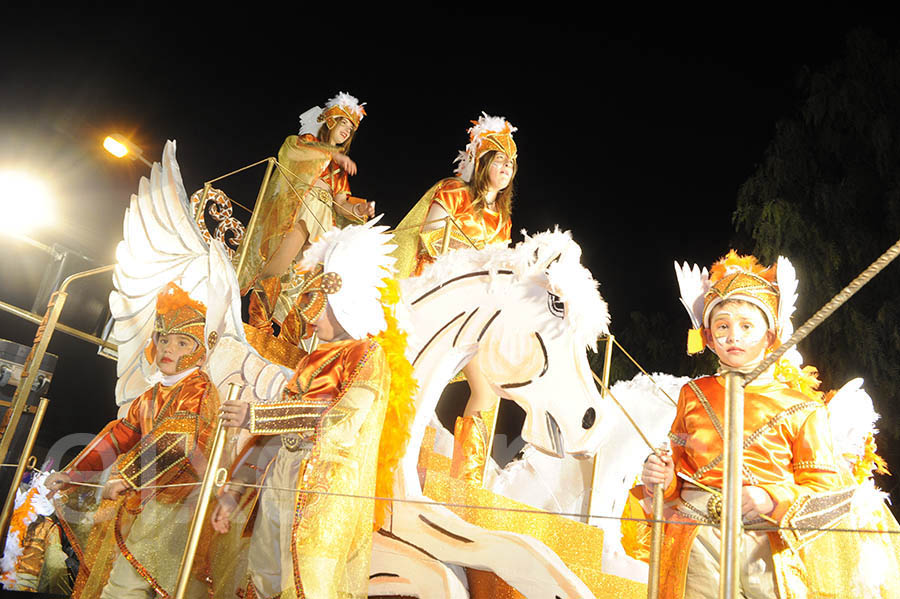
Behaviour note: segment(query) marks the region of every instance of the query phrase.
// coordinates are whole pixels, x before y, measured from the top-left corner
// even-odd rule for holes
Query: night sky
[[[611,308],[612,328],[632,310],[665,313],[670,325],[657,334],[682,339],[689,323],[677,299],[672,259],[708,264],[726,252],[734,234],[731,222],[737,191],[763,157],[778,120],[798,109],[797,77],[803,68],[818,68],[842,57],[845,35],[856,26],[866,27],[894,42],[897,38],[877,15],[815,15],[787,22],[784,15],[765,15],[767,21],[737,26],[737,17],[706,14],[700,24],[721,18],[722,25],[651,25],[572,9],[564,18],[435,17],[404,25],[370,24],[365,16],[339,12],[306,28],[301,14],[276,8],[241,25],[178,15],[111,18],[85,14],[59,16],[53,3],[34,3],[39,10],[0,18],[0,168],[24,168],[41,174],[54,190],[57,203],[56,225],[34,232],[33,238],[77,250],[102,265],[112,261],[125,207],[147,166],[108,157],[99,143],[111,131],[127,135],[151,160],[158,159],[166,139],[175,139],[186,188],[190,194],[206,181],[275,154],[285,136],[296,133],[299,113],[343,90],[366,102],[367,115],[350,151],[360,170],[350,181],[354,194],[375,201],[387,224],[395,224],[433,182],[452,173],[452,160],[467,141],[466,128],[482,111],[506,117],[519,128],[514,230],[538,231],[558,225],[572,233]],[[69,432],[95,432],[114,416],[115,367],[83,342],[57,333],[49,349],[60,356],[41,442],[45,447]],[[0,300],[31,308],[46,257],[21,243],[0,239]],[[92,329],[111,283],[108,277],[74,288],[62,322]],[[263,166],[218,185],[245,206],[254,202]],[[0,336],[30,345],[35,327],[0,312]]]

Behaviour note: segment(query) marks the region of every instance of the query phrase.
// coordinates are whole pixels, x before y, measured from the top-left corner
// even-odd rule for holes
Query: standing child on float
[[[695,327],[689,338],[689,353],[695,353],[708,346],[720,359],[718,374],[693,380],[681,389],[670,434],[672,454],[647,457],[641,478],[646,490],[663,483],[665,499],[673,502],[676,512],[672,518],[685,524],[667,523],[663,548],[660,589],[662,597],[694,599],[718,596],[720,539],[719,525],[724,454],[724,376],[730,372],[746,374],[754,370],[778,344],[782,334],[790,324],[796,281],[791,263],[781,257],[776,266],[765,268],[753,256],[741,257],[732,252],[713,266],[708,276],[698,268],[676,267],[684,305],[688,308]],[[771,521],[782,522],[803,497],[839,489],[844,483],[832,450],[827,411],[813,370],[792,368],[782,362],[769,368],[745,387],[744,444],[742,509],[743,531],[740,546],[740,595],[749,599],[806,597],[802,561],[772,529]]]
[[[108,424],[62,472],[52,474],[44,484],[53,492],[75,483],[96,480],[104,469],[115,462],[113,473],[103,488],[103,500],[87,539],[82,543],[72,529],[77,523],[63,523],[81,561],[73,597],[148,598],[173,594],[194,508],[192,492],[203,476],[210,437],[219,405],[217,390],[201,367],[207,358],[205,306],[194,300],[178,286],[170,282],[157,297],[155,330],[144,355],[159,370],[149,378],[155,384],[132,402],[125,416]],[[64,520],[66,509],[57,510]]]

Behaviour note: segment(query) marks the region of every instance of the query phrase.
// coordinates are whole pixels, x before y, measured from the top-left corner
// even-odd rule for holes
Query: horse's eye
[[[558,296],[552,293],[548,292],[548,309],[553,315],[559,318],[565,318],[565,302]]]

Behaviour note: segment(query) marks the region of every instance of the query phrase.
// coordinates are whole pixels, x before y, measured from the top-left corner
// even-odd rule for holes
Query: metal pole
[[[723,510],[721,525],[721,534],[719,599],[736,599],[740,572],[740,545],[742,529],[741,499],[742,491],[742,463],[744,420],[744,393],[742,376],[729,372],[725,377],[725,394],[726,400],[724,413],[725,423]]]
[[[115,351],[117,350],[117,345],[88,333],[68,326],[61,323],[57,323],[56,330],[87,342]],[[36,314],[5,302],[0,301],[0,311],[4,311],[35,324],[41,324],[43,319]]]
[[[222,456],[226,439],[225,429],[221,416],[217,421],[210,457],[205,471],[188,534],[188,538],[181,561],[174,595],[175,599],[184,599],[190,579],[193,563],[209,505],[211,493]],[[235,400],[239,396],[242,386],[230,383],[227,400]]]
[[[7,496],[0,515],[0,555],[4,551],[8,528],[14,507],[16,493],[23,477],[26,467],[31,455],[49,400],[45,398],[41,398],[21,455]]]
[[[595,485],[599,478],[600,459],[595,456],[592,468],[591,484],[589,490],[589,497],[586,523],[590,524],[590,514],[598,513],[599,509],[596,504],[599,503],[599,495]],[[616,342],[613,334],[608,335],[605,347],[603,371],[602,376],[602,391],[605,396],[607,393],[609,381],[612,353]]]
[[[664,484],[658,484],[654,486],[652,504],[652,514],[653,520],[651,532],[651,543],[649,561],[648,586],[648,599],[657,599],[659,595],[660,570],[663,535],[663,530]]]
[[[67,297],[66,289],[71,282],[77,279],[110,271],[116,266],[110,265],[70,275],[62,284],[59,290],[51,296],[43,321],[37,331],[32,348],[24,364],[21,379],[13,398],[8,426],[0,440],[0,462],[5,461],[15,430],[37,374]]]
[[[444,231],[443,233],[441,249],[441,255],[446,254],[449,250],[449,242],[451,230],[451,217],[448,215],[445,219]]]
[[[261,201],[268,187],[275,160],[274,156],[267,159],[268,163],[260,189],[244,236],[244,242],[248,242],[255,229],[261,211],[260,208]],[[242,243],[240,248],[240,253],[236,270],[236,274],[239,281],[241,280],[241,276],[249,247],[249,243]]]

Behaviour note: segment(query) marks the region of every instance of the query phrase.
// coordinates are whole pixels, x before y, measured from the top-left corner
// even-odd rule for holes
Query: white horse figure
[[[540,509],[575,514],[590,514],[601,517],[591,519],[590,524],[604,530],[601,561],[603,572],[645,583],[648,575],[647,564],[626,555],[621,542],[621,521],[616,519],[622,515],[627,495],[639,476],[644,459],[651,451],[621,408],[614,406],[605,408],[606,431],[594,459],[577,459],[569,455],[556,459],[527,445],[519,459],[514,460],[488,481],[488,488],[494,492]],[[617,382],[610,391],[653,446],[663,446],[675,415],[675,405],[680,387],[688,382],[689,378],[656,373],[650,377],[640,374],[630,380]]]
[[[608,311],[589,272],[579,263],[581,252],[568,233],[554,231],[531,236],[515,247],[456,251],[440,258],[419,277],[401,282],[402,299],[409,312],[413,333],[407,351],[420,387],[416,400],[416,414],[395,494],[398,499],[424,500],[416,466],[423,437],[442,390],[455,373],[474,358],[497,395],[515,401],[527,413],[521,434],[526,441],[554,456],[592,454],[608,433],[607,411],[592,379],[585,350],[607,331]],[[464,587],[448,564],[492,571],[527,597],[583,599],[594,595],[546,545],[527,535],[487,530],[467,522],[443,506],[394,501],[391,523],[375,538],[369,596],[468,597]]]

